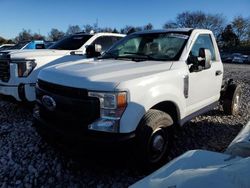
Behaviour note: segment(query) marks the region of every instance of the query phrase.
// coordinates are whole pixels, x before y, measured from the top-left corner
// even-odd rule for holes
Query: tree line
[[[250,46],[250,17],[246,18],[241,16],[236,16],[232,21],[228,22],[225,17],[221,14],[208,14],[201,11],[197,11],[189,12],[191,11],[186,11],[177,15],[175,19],[167,21],[163,26],[164,29],[173,28],[184,28],[182,27],[191,28],[199,28],[212,30],[216,38],[218,43],[221,48],[229,48],[241,46]],[[50,31],[47,36],[42,35],[38,33],[32,33],[31,30],[23,29],[14,39],[8,40],[0,37],[0,43],[9,43],[13,42],[17,43],[21,41],[38,40],[45,40],[56,41],[67,35],[68,35],[80,32],[84,32],[88,33],[93,30],[95,32],[110,32],[117,33],[128,34],[139,31],[147,30],[151,30],[155,27],[150,23],[143,26],[136,26],[127,25],[119,30],[115,28],[106,27],[101,29],[97,24],[89,25],[91,24],[84,25],[81,27],[78,25],[70,25],[66,31],[66,32],[53,28]]]

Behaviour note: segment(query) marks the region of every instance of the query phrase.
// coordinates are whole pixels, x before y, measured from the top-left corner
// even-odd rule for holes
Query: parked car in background
[[[11,48],[16,44],[3,44],[1,45],[0,46],[0,51],[1,51],[7,50]]]
[[[34,47],[38,48],[41,44],[43,48],[45,43],[39,43],[19,44],[18,49],[26,49],[24,50],[13,51],[9,53],[2,53],[2,56],[0,56],[0,94],[6,95],[14,97],[17,101],[35,101],[35,84],[37,80],[37,76],[40,70],[44,68],[53,64],[60,64],[64,62],[73,62],[78,60],[85,59],[89,56],[86,53],[86,47],[88,46],[90,50],[98,49],[103,51],[108,49],[115,43],[126,35],[111,33],[99,33],[93,34],[79,33],[73,35],[67,36],[62,39],[51,46],[47,49],[39,50],[25,50]],[[100,55],[100,53],[96,53],[96,55]]]
[[[249,56],[248,55],[244,55],[241,53],[233,53],[225,52],[221,52],[221,58],[223,62],[228,63],[246,63],[250,62],[249,60]]]
[[[15,45],[11,48],[8,50],[19,50],[34,49],[43,49],[45,48],[45,44],[43,40],[35,40],[31,41],[26,41],[20,42]]]
[[[234,53],[230,56],[233,56],[231,57],[232,59],[232,63],[244,63],[244,58],[242,54],[240,53]]]
[[[231,63],[232,59],[231,58],[231,53],[227,52],[220,52],[222,62],[225,63],[223,62],[227,63]]]
[[[249,63],[250,61],[249,57],[250,59],[249,55],[242,55],[243,57],[243,62],[245,63]]]

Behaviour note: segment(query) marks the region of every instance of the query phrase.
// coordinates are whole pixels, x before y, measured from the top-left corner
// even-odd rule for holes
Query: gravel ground
[[[129,153],[120,155],[115,151],[107,153],[91,153],[86,156],[82,156],[81,160],[67,156],[52,147],[41,139],[32,126],[32,114],[30,108],[2,100],[0,102],[0,187],[79,187],[127,187],[146,175],[136,170],[130,162],[131,158]],[[169,160],[191,149],[203,149],[222,152],[224,150],[250,118],[250,65],[243,65],[225,64],[225,78],[231,77],[237,80],[242,85],[243,91],[243,103],[241,113],[236,117],[224,115],[220,108],[214,110],[203,116],[197,117],[183,127],[179,129],[175,137],[174,147],[176,150],[169,155]]]

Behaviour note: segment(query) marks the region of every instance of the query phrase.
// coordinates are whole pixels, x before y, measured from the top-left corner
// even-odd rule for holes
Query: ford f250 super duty
[[[124,35],[112,33],[101,33],[91,34],[81,33],[77,33],[66,37],[49,47],[49,49],[39,50],[25,50],[17,51],[9,53],[1,53],[0,58],[0,94],[14,97],[18,101],[35,101],[35,85],[39,71],[44,68],[52,65],[53,64],[60,64],[66,61],[75,61],[86,58],[86,47],[90,47],[94,45],[101,46],[102,50],[106,50],[111,47],[114,43],[121,39]]]
[[[141,163],[154,165],[160,163],[170,148],[171,134],[170,127],[182,125],[189,120],[213,108],[220,102],[226,113],[236,115],[239,111],[241,95],[241,88],[231,81],[223,82],[223,66],[214,35],[211,31],[200,29],[172,29],[168,30],[137,32],[124,38],[96,60],[84,63],[78,62],[53,66],[42,70],[39,74],[36,91],[37,97],[37,107],[34,111],[34,124],[41,133],[71,140],[79,140],[84,142],[99,141],[101,145],[106,142],[114,143],[127,140],[133,140],[135,154]]]

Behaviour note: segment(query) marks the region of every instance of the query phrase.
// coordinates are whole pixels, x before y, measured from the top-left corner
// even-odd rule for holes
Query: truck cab
[[[207,29],[181,29],[157,30],[139,32],[129,35],[116,44],[99,58],[89,62],[78,62],[54,66],[44,69],[39,73],[36,91],[37,95],[37,107],[34,113],[35,120],[34,124],[39,131],[49,135],[87,142],[95,141],[116,143],[120,141],[129,140],[134,140],[134,153],[139,162],[149,165],[155,165],[161,163],[170,149],[172,126],[183,125],[192,118],[214,108],[220,100],[222,89],[223,67],[216,41],[212,32]],[[230,94],[226,94],[228,109],[238,109],[240,98],[240,92],[235,88]]]
[[[52,65],[53,64],[60,64],[66,61],[75,61],[83,59],[86,59],[86,47],[92,45],[98,45],[102,47],[102,51],[106,50],[125,35],[110,33],[102,33],[90,34],[82,33],[78,33],[73,35],[67,36],[62,39],[51,46],[47,49],[35,50],[24,50],[32,47],[43,48],[45,45],[41,43],[30,43],[23,46],[23,50],[16,51],[6,52],[1,53],[0,60],[0,94],[1,94],[13,97],[18,101],[31,102],[35,101],[35,85],[39,71],[44,68]]]

